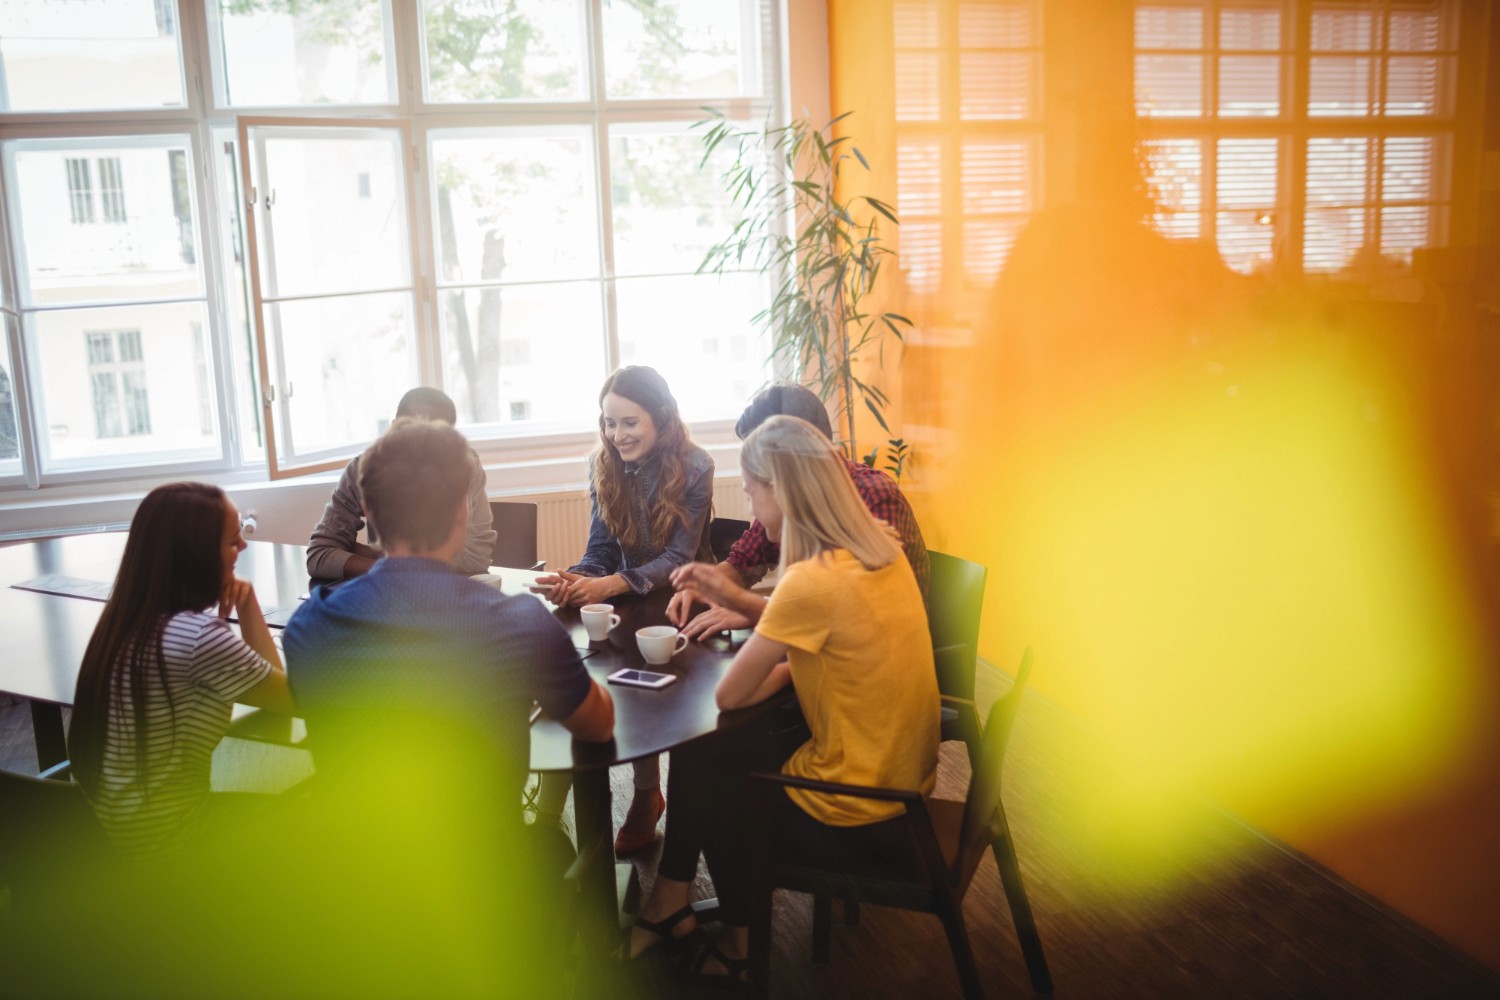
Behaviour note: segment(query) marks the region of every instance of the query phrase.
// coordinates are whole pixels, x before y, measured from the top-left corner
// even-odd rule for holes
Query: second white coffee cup
[[[601,641],[606,639],[611,629],[621,623],[620,615],[613,613],[613,606],[606,604],[592,604],[583,606],[580,610],[580,616],[588,637],[592,641]]]
[[[640,629],[636,632],[637,642],[643,657],[649,664],[656,665],[667,664],[675,654],[685,648],[688,642],[687,636],[679,634],[678,630],[670,626],[653,626]]]

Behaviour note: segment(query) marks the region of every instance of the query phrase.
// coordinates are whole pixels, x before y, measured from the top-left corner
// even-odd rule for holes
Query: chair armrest
[[[70,760],[64,760],[42,771],[36,776],[38,779],[60,781],[70,781],[72,772],[72,764]]]
[[[879,787],[851,785],[840,783],[827,782],[770,772],[752,772],[751,778],[776,784],[829,794],[844,795],[875,800],[916,804],[923,803],[923,796],[918,792]]]

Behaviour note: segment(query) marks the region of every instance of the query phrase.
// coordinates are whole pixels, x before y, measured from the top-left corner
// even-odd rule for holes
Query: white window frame
[[[255,426],[241,426],[240,381],[229,339],[239,334],[223,284],[235,274],[227,265],[232,249],[221,230],[231,192],[218,181],[216,138],[244,117],[263,110],[297,122],[350,113],[373,124],[407,123],[418,170],[425,167],[425,134],[434,128],[554,122],[588,123],[594,130],[602,197],[598,207],[604,262],[606,360],[613,365],[619,355],[608,194],[608,136],[612,125],[635,122],[697,122],[707,106],[740,120],[783,122],[789,113],[787,47],[788,0],[763,0],[768,9],[745,8],[757,23],[762,92],[756,97],[608,99],[604,97],[602,0],[584,0],[590,100],[571,102],[497,102],[463,105],[427,102],[422,64],[426,55],[417,0],[383,0],[391,100],[385,103],[262,109],[224,104],[215,5],[178,1],[176,33],[185,104],[175,107],[101,111],[0,113],[0,143],[24,138],[87,142],[105,137],[188,135],[194,164],[192,199],[197,222],[197,266],[205,277],[208,328],[206,336],[219,427],[220,457],[187,461],[163,460],[116,468],[43,469],[45,429],[36,427],[35,346],[26,329],[27,308],[12,294],[0,304],[0,321],[7,318],[21,467],[17,474],[0,474],[0,511],[15,488],[78,497],[149,486],[166,478],[200,478],[228,484],[266,481],[275,450],[267,446],[264,458],[248,456],[239,439],[256,433]],[[486,464],[507,470],[506,487],[535,490],[576,485],[584,456],[597,442],[597,431],[582,427],[568,431],[497,436],[473,442]],[[411,231],[419,288],[416,302],[420,369],[429,384],[439,384],[440,366],[436,295],[424,291],[433,286],[432,209],[425,183],[413,183],[407,194],[416,218]],[[6,216],[0,219],[0,279],[14,294],[23,260],[10,258],[9,245],[17,239],[14,177],[0,178]],[[732,418],[693,423],[696,440],[726,456],[735,445]],[[266,377],[263,356],[249,383],[258,396]],[[251,321],[258,332],[260,319],[251,305]],[[266,421],[267,445],[274,425]]]

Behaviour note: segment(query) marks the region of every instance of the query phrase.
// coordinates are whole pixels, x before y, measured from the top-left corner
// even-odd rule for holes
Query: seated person
[[[843,458],[820,430],[797,418],[774,415],[746,438],[739,461],[752,513],[780,552],[782,576],[755,629],[717,686],[718,707],[732,710],[759,702],[792,683],[812,737],[796,749],[771,747],[763,732],[758,746],[734,727],[675,753],[669,780],[674,804],[655,885],[631,932],[631,955],[695,927],[690,894],[700,851],[707,856],[728,934],[698,956],[699,974],[740,978],[746,969],[749,911],[746,831],[754,829],[756,804],[747,779],[748,772],[780,765],[783,773],[818,780],[932,793],[935,781],[939,727],[939,698],[923,599],[910,566],[890,534],[871,514],[856,491]],[[843,855],[903,856],[909,841],[897,804],[790,790],[776,796],[776,848]],[[914,659],[926,661],[927,669],[912,669]]]
[[[713,566],[699,566],[673,577],[678,590],[668,607],[669,618],[691,638],[700,638],[727,630],[749,628],[758,621],[766,602],[764,598],[745,589],[762,577],[768,567],[778,564],[780,550],[759,521],[755,521],[731,549],[725,561]],[[894,530],[925,599],[929,574],[928,552],[913,512],[898,485],[888,474],[845,458],[844,463],[862,501],[872,514]],[[833,433],[826,408],[813,391],[792,382],[770,385],[753,398],[735,425],[736,435],[743,440],[772,415],[785,414],[806,420],[832,441]],[[711,606],[693,617],[690,610],[696,601]]]
[[[580,739],[605,742],[613,736],[613,703],[607,691],[590,679],[567,633],[543,604],[528,595],[506,596],[494,588],[453,573],[449,567],[468,542],[472,454],[461,435],[445,423],[402,418],[360,457],[358,489],[370,518],[384,542],[387,554],[365,574],[339,587],[317,586],[290,620],[283,635],[291,682],[315,748],[320,780],[360,782],[367,754],[411,736],[401,752],[411,757],[431,751],[440,759],[454,746],[467,751],[449,763],[483,771],[500,803],[519,802],[529,759],[529,712],[534,702]],[[521,823],[519,805],[500,809],[501,821]],[[430,747],[426,738],[435,732],[439,747]]]
[[[349,461],[311,537],[307,552],[307,572],[313,579],[342,580],[366,573],[382,555],[374,526],[369,532],[369,545],[359,543],[356,536],[366,525],[359,485],[359,456]],[[486,489],[486,476],[482,463],[472,449],[467,452],[470,472],[465,543],[452,560],[452,568],[466,575],[485,573],[489,567],[496,537]],[[407,392],[398,403],[396,418],[409,417],[446,422],[450,426],[456,423],[456,409],[451,399],[438,389],[420,386]]]
[[[143,499],[134,516],[114,586],[87,647],[77,683],[68,743],[75,776],[114,846],[127,860],[150,861],[174,855],[196,834],[213,825],[222,798],[210,795],[211,757],[230,722],[232,703],[241,702],[289,713],[294,710],[285,673],[251,584],[233,575],[238,554],[245,549],[238,512],[220,488],[193,482],[158,486]],[[233,612],[241,629],[237,635],[227,620]]]
[[[668,584],[671,571],[695,559],[712,558],[708,537],[714,467],[710,455],[694,444],[666,382],[653,368],[629,365],[611,374],[600,391],[599,443],[591,462],[591,523],[586,552],[579,563],[560,573],[539,578],[538,583],[552,586],[550,597],[558,605],[600,603],[622,594],[644,594]],[[666,802],[660,790],[659,758],[649,757],[634,762],[635,796],[614,847],[618,857],[635,853],[651,843]],[[555,820],[560,814],[569,787],[565,776],[544,776],[537,806],[540,819]]]

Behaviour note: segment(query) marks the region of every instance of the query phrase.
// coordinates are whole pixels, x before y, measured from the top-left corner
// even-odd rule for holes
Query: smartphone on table
[[[661,689],[677,681],[676,675],[649,671],[632,668],[626,668],[617,671],[607,677],[609,683],[627,686],[632,686],[650,689]]]

